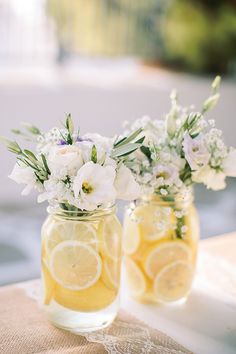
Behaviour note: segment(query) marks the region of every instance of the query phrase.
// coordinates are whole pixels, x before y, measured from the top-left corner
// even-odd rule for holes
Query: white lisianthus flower
[[[223,161],[223,162],[222,166],[224,171],[227,176],[232,177],[236,177],[236,149],[231,148],[228,153],[226,157]]]
[[[188,133],[185,133],[183,143],[183,150],[185,154],[185,157],[189,164],[192,170],[198,170],[200,166],[201,167],[205,166],[209,162],[210,156],[210,154],[206,146],[205,142],[204,137],[200,135],[193,139]]]
[[[139,197],[141,192],[139,184],[135,181],[134,177],[130,170],[123,163],[119,168],[117,172],[117,174],[114,185],[116,189],[117,193],[117,197],[118,199],[127,200],[134,200],[138,198]]]
[[[207,165],[192,173],[192,178],[193,182],[205,184],[208,189],[210,189],[215,190],[215,191],[224,189],[226,186],[225,179],[226,175],[222,172],[221,171],[217,171],[209,166]]]
[[[79,170],[73,182],[73,189],[75,198],[78,198],[78,202],[76,204],[80,209],[93,210],[97,208],[100,205],[105,203],[114,202],[117,193],[114,187],[115,174],[116,174],[114,167],[110,166],[106,166],[104,167],[98,164],[96,164],[90,161],[83,165]]]
[[[60,176],[63,177],[67,175],[72,176],[76,175],[79,168],[83,165],[83,161],[82,152],[78,146],[74,145],[65,145],[59,146],[53,146],[50,150],[47,159],[49,168],[52,174],[58,177]]]
[[[11,174],[10,173],[9,178],[19,184],[25,184],[26,186],[23,190],[21,194],[24,195],[28,195],[33,188],[37,187],[37,179],[32,168],[28,167],[24,165],[20,165],[17,163],[16,163]]]
[[[158,185],[157,186],[167,185],[170,186],[174,184],[175,182],[179,180],[179,176],[177,167],[172,164],[164,165],[160,165],[162,164],[155,166],[153,170],[153,174],[156,180]]]

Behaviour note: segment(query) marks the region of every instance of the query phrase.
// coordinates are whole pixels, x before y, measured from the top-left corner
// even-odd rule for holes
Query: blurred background
[[[217,108],[209,115],[217,120],[217,125],[224,131],[225,139],[228,144],[235,145],[236,113],[236,0],[92,0],[88,1],[76,0],[0,0],[0,135],[10,136],[10,128],[19,128],[21,122],[29,122],[46,130],[56,125],[64,119],[66,113],[71,112],[74,119],[84,132],[91,131],[111,135],[121,131],[121,125],[124,120],[132,120],[143,115],[149,115],[154,118],[164,117],[169,108],[169,94],[172,88],[177,89],[183,104],[196,103],[196,109],[208,94],[211,82],[216,74],[222,75],[221,99]],[[0,148],[0,285],[33,278],[39,276],[40,228],[46,213],[46,205],[37,205],[35,194],[25,198],[20,195],[21,187],[8,179],[15,160],[1,145]],[[228,187],[225,191],[213,193],[202,188],[196,188],[196,201],[200,214],[202,233],[202,238],[236,230],[236,182],[228,179]],[[121,219],[123,205],[119,205]]]

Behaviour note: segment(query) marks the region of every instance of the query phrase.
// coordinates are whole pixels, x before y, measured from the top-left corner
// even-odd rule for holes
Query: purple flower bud
[[[59,139],[58,145],[67,145],[67,142],[65,140],[61,139],[60,141]]]

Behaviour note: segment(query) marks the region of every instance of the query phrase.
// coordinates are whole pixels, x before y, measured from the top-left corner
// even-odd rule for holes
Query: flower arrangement
[[[32,189],[36,189],[39,193],[38,202],[48,201],[50,205],[58,207],[59,206],[65,210],[73,211],[80,210],[92,211],[100,207],[104,207],[113,203],[117,198],[125,200],[134,199],[139,195],[139,186],[135,180],[131,171],[126,165],[127,156],[141,146],[144,138],[140,137],[141,129],[139,129],[128,136],[121,139],[104,137],[97,134],[92,134],[80,135],[80,132],[75,130],[71,115],[67,115],[64,128],[54,128],[44,134],[35,126],[25,125],[27,133],[17,130],[12,130],[16,134],[22,136],[28,140],[32,140],[37,143],[35,152],[26,149],[22,149],[17,142],[4,139],[9,151],[16,154],[17,160],[12,172],[9,177],[17,183],[21,183],[26,185],[22,193],[23,195],[27,195]]]
[[[135,121],[131,124],[125,121],[126,134],[141,129],[145,137],[143,144],[138,150],[129,155],[129,166],[135,175],[144,193],[157,193],[166,198],[177,193],[184,194],[191,185],[195,183],[203,183],[208,188],[214,190],[224,189],[226,185],[225,180],[226,176],[236,177],[236,149],[227,147],[222,138],[222,131],[215,127],[215,121],[206,119],[204,114],[215,106],[219,98],[219,92],[220,77],[217,77],[212,84],[212,92],[210,96],[204,103],[201,111],[194,111],[192,107],[183,107],[179,104],[177,94],[174,90],[171,94],[171,108],[164,120],[153,120],[148,117],[144,117]]]

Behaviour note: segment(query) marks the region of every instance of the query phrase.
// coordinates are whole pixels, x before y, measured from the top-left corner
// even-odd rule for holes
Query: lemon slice
[[[42,274],[43,292],[43,303],[46,305],[48,305],[52,299],[54,295],[55,287],[55,283],[49,271],[45,262],[43,260],[41,270]]]
[[[108,259],[103,261],[103,269],[101,278],[104,283],[107,287],[112,289],[116,289],[119,287],[120,279],[120,261],[114,262]]]
[[[153,290],[154,288],[154,294],[157,300],[161,302],[167,302],[176,301],[186,296],[190,292],[193,276],[193,267],[187,262],[181,261],[177,261],[163,268],[161,272],[157,275],[154,281]]]
[[[120,259],[121,255],[121,246],[122,228],[116,216],[108,216],[100,223],[98,231],[99,235],[100,247],[101,251],[104,256],[109,258],[112,260],[116,260]]]
[[[139,246],[140,242],[140,235],[137,221],[136,220],[132,220],[132,216],[131,216],[127,214],[125,216],[123,234],[123,245],[124,251],[125,253],[130,255],[136,252]]]
[[[90,245],[96,249],[97,247],[97,241],[96,232],[93,227],[88,224],[81,222],[67,221],[63,223],[58,223],[53,220],[47,229],[47,234],[45,237],[45,243],[47,254],[50,254],[53,249],[60,243],[67,240],[76,240]]]
[[[80,290],[85,289],[90,287],[97,282],[101,274],[102,266],[101,258],[97,252],[91,247],[81,242],[77,241],[64,241],[59,244],[53,249],[50,260],[50,270],[53,277],[57,282],[65,288],[75,290]]]
[[[143,295],[146,290],[146,281],[144,276],[142,272],[134,261],[127,257],[126,257],[125,261],[126,269],[126,274],[128,286],[129,286],[131,295],[135,297],[139,297]]]
[[[105,308],[115,301],[116,297],[117,299],[118,291],[116,290],[107,288],[103,282],[99,279],[94,285],[89,288],[80,291],[70,290],[64,288],[57,284],[55,290],[54,295],[54,299],[57,303],[66,308],[76,311],[86,312],[93,311],[98,311]]]
[[[192,257],[191,250],[188,245],[181,241],[168,241],[170,242],[165,242],[158,245],[150,251],[145,258],[144,265],[144,269],[146,273],[150,278],[154,278],[162,268],[178,260],[190,262]]]
[[[175,220],[174,216],[170,208],[160,206],[152,205],[144,205],[137,208],[135,212],[136,217],[139,221],[139,225],[140,231],[142,235],[145,240],[150,242],[159,240],[165,237],[169,237],[173,233],[173,229]]]
[[[98,242],[97,238],[96,231],[92,226],[86,223],[82,222],[77,222],[74,224],[73,233],[73,240],[75,240],[86,243],[87,244],[97,250],[98,246]]]

